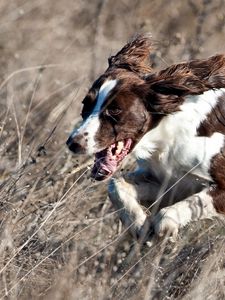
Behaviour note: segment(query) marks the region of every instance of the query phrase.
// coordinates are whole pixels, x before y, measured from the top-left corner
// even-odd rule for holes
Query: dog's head
[[[76,153],[96,154],[95,163],[92,172],[93,177],[98,180],[102,180],[112,175],[125,157],[130,152],[140,139],[148,130],[152,121],[150,116],[142,100],[144,92],[140,89],[143,82],[142,77],[151,72],[150,64],[147,62],[151,44],[149,37],[140,35],[127,44],[114,56],[110,57],[108,61],[109,66],[105,73],[95,81],[83,101],[82,117],[83,121],[80,127],[74,130],[71,134],[67,142],[69,149]]]
[[[125,45],[116,55],[109,58],[109,68],[93,84],[83,101],[82,117],[83,121],[80,127],[74,130],[71,134],[67,142],[69,149],[75,153],[91,154],[95,154],[95,163],[92,172],[92,176],[98,180],[102,180],[112,175],[116,170],[122,161],[135,146],[145,133],[155,127],[166,114],[179,110],[179,106],[184,100],[184,96],[191,90],[184,83],[182,78],[188,74],[187,70],[181,66],[181,75],[170,76],[176,69],[167,70],[156,73],[152,71],[149,60],[151,44],[151,40],[148,36],[140,35]]]

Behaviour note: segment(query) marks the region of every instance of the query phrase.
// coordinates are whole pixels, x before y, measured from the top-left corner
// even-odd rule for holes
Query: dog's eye
[[[119,115],[122,111],[121,109],[117,108],[109,108],[107,109],[106,109],[105,113],[107,114],[105,115],[111,116],[115,116]]]

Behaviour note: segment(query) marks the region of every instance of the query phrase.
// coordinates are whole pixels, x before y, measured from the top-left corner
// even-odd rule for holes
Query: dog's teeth
[[[118,155],[120,154],[122,150],[124,145],[123,141],[119,141],[117,144],[117,148],[115,154]]]

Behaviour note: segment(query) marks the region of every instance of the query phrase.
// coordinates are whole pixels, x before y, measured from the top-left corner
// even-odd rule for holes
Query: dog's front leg
[[[122,222],[129,230],[133,234],[135,238],[139,238],[139,233],[146,220],[147,216],[146,214],[140,205],[139,202],[137,189],[136,189],[134,184],[127,182],[123,177],[117,178],[119,179],[114,178],[110,181],[108,190],[110,199],[113,205],[117,211]]]
[[[219,215],[215,207],[213,198],[209,189],[204,189],[204,190],[179,202],[167,207],[161,209],[156,215],[153,219],[153,226],[155,234],[161,237],[167,235],[174,241],[177,237],[179,229],[185,226],[189,223],[196,220],[211,218]]]
[[[148,231],[150,225],[149,220],[147,213],[148,209],[150,203],[154,202],[159,192],[160,186],[157,180],[151,172],[139,169],[134,172],[127,174],[123,177],[115,178],[111,179],[108,190],[110,199],[113,205],[118,212],[120,218],[122,222],[129,230],[133,234],[135,238],[143,238]],[[146,208],[140,205],[145,202]],[[148,205],[146,205],[147,201]]]

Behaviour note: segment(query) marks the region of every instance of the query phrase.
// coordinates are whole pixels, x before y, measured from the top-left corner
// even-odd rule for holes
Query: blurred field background
[[[225,299],[225,228],[223,220],[211,220],[193,224],[182,231],[176,245],[168,245],[162,242],[151,248],[140,248],[130,237],[122,226],[107,197],[107,183],[96,183],[90,179],[90,158],[72,156],[65,146],[65,142],[74,125],[80,120],[81,101],[91,83],[107,66],[107,58],[121,48],[127,40],[137,32],[152,32],[154,46],[151,56],[155,69],[165,67],[172,63],[195,58],[201,58],[225,51],[225,0],[195,0],[175,1],[155,0],[63,0],[0,0],[0,208],[0,299],[133,299],[213,299]]]

